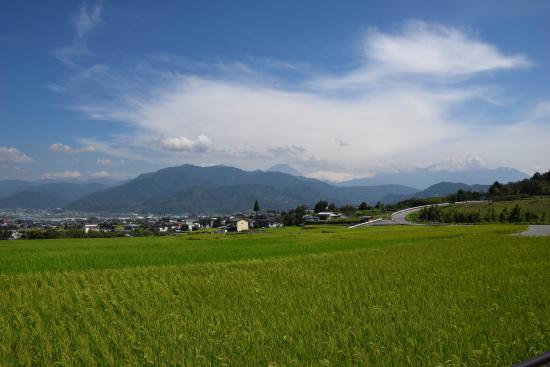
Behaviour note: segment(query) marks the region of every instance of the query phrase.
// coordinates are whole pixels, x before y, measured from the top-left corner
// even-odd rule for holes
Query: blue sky
[[[355,1],[280,1],[274,2],[244,1],[151,2],[147,1],[87,2],[62,1],[2,2],[0,6],[0,45],[2,49],[0,86],[0,178],[53,179],[125,178],[163,167],[187,163],[204,165],[226,164],[248,169],[264,169],[276,163],[288,163],[311,177],[339,180],[416,167],[457,170],[475,166],[512,166],[528,173],[549,169],[550,113],[550,2],[522,1],[387,1],[383,2]]]

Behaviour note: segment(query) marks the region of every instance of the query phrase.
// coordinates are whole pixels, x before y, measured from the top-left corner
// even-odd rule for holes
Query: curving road
[[[400,225],[431,225],[411,222],[406,220],[406,216],[410,214],[420,210],[423,208],[433,206],[446,206],[450,203],[442,203],[440,204],[432,204],[415,207],[404,209],[391,214],[391,219],[385,219],[379,218],[375,220],[367,222],[362,223],[348,227],[349,229],[361,227],[366,226],[377,226]]]
[[[550,225],[529,225],[528,230],[523,232],[517,233],[514,235],[527,236],[532,236],[536,237],[543,236],[550,236]]]
[[[406,220],[406,216],[412,213],[419,211],[424,208],[426,207],[437,206],[447,206],[450,204],[448,203],[441,203],[439,204],[432,204],[409,208],[393,213],[391,216],[392,221],[396,224],[407,225],[426,225],[424,224],[416,223]]]
[[[431,225],[411,222],[406,220],[406,216],[410,214],[418,211],[425,207],[429,207],[434,205],[439,206],[447,206],[451,204],[447,203],[441,203],[439,204],[433,204],[427,205],[404,209],[391,214],[391,219],[381,219],[381,218],[371,221],[348,227],[349,228],[355,228],[365,226],[376,226],[399,225]],[[550,225],[529,225],[528,230],[523,232],[513,234],[513,235],[526,236],[532,236],[536,237],[543,236],[550,236]],[[462,204],[471,203],[473,202],[458,202],[454,204]],[[481,203],[486,201],[477,201]]]

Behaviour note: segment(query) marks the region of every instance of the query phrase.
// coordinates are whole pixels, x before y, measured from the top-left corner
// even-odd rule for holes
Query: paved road
[[[397,224],[408,225],[422,225],[424,224],[414,223],[407,220],[406,221],[406,216],[412,213],[419,211],[425,207],[429,207],[434,205],[423,205],[425,206],[420,206],[406,209],[393,213],[391,217],[392,221],[393,221]],[[448,203],[443,203],[439,204],[436,204],[436,206],[447,206],[450,204]]]
[[[517,235],[526,236],[550,236],[550,225],[529,225],[528,230],[523,232],[517,233]]]
[[[417,223],[406,221],[406,216],[410,214],[418,211],[425,207],[431,206],[433,205],[425,205],[406,209],[396,212],[391,215],[391,219],[380,219],[369,222],[361,223],[361,224],[349,227],[347,228],[354,228],[362,226],[377,226],[400,225],[429,225]],[[516,233],[513,235],[530,236],[550,236],[550,225],[529,225],[528,230],[520,233]],[[450,203],[440,203],[442,204],[437,204],[437,206],[448,206]]]
[[[432,206],[434,205],[432,204],[405,209],[396,212],[391,215],[391,219],[382,219],[380,218],[376,220],[362,223],[348,227],[349,228],[356,228],[366,226],[377,226],[400,225],[430,225],[428,224],[424,224],[411,222],[406,220],[406,216],[410,214],[420,210],[425,207]],[[441,204],[435,204],[438,206],[446,206],[450,203],[443,203]]]

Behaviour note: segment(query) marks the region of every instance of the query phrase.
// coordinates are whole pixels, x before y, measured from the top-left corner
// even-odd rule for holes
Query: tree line
[[[489,188],[489,196],[494,200],[511,200],[529,196],[545,196],[550,195],[550,171],[542,174],[537,172],[530,178],[515,182],[504,184],[497,181]]]
[[[525,211],[517,204],[510,210],[503,208],[498,214],[493,206],[489,206],[485,211],[465,212],[460,211],[455,208],[432,206],[424,208],[419,211],[418,218],[422,221],[426,222],[449,223],[493,223],[497,222],[504,223],[520,223],[524,222],[535,223],[545,223],[547,220],[545,212],[539,214],[529,211]]]

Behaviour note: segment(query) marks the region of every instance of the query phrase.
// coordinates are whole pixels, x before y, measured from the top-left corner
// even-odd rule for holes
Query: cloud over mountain
[[[113,157],[150,160],[166,165],[183,161],[199,164],[225,163],[249,169],[270,166],[277,161],[286,161],[308,176],[338,179],[364,176],[389,164],[412,167],[430,160],[452,160],[458,151],[481,158],[491,166],[512,165],[529,172],[543,164],[540,157],[549,153],[545,143],[550,137],[547,118],[531,118],[531,111],[506,122],[495,120],[480,123],[470,109],[474,103],[496,111],[500,107],[497,91],[478,77],[482,74],[529,68],[534,64],[526,55],[504,52],[469,29],[419,21],[408,21],[391,30],[369,29],[358,44],[358,58],[354,68],[331,72],[311,70],[300,75],[300,67],[292,68],[299,75],[292,82],[272,72],[274,63],[250,62],[205,63],[193,70],[179,68],[176,62],[166,63],[166,59],[141,59],[139,67],[126,69],[105,65],[94,65],[83,80],[94,85],[94,90],[101,98],[92,93],[77,103],[76,108],[93,120],[105,120],[129,126],[133,129],[112,139],[91,144],[96,150]],[[523,148],[529,142],[529,150]]]

